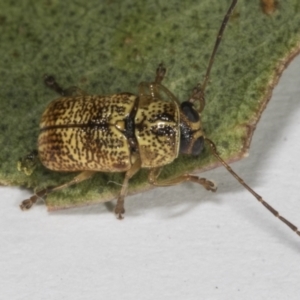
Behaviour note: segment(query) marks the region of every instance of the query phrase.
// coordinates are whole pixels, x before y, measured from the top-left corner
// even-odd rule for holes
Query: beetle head
[[[195,156],[199,155],[203,149],[204,145],[204,138],[202,129],[200,116],[192,102],[186,101],[181,104],[180,109],[180,131],[181,135],[180,140],[180,153],[189,154]]]

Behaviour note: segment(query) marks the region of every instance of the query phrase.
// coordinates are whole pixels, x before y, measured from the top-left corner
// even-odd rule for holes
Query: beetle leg
[[[23,172],[28,176],[30,176],[33,172],[35,168],[38,161],[38,151],[36,150],[34,150],[32,151],[24,157],[19,159],[17,163],[17,168],[18,170]]]
[[[161,171],[161,168],[154,168],[149,171],[148,179],[149,183],[155,186],[159,186],[161,187],[166,186],[170,186],[179,184],[183,182],[189,181],[197,183],[202,185],[206,190],[214,192],[217,190],[217,186],[213,182],[208,180],[204,178],[199,178],[198,176],[190,174],[184,174],[172,179],[169,179],[158,182],[158,178]]]
[[[91,171],[86,171],[82,172],[70,181],[64,184],[54,187],[48,187],[36,193],[31,197],[30,198],[25,200],[19,205],[22,210],[26,210],[31,208],[33,204],[34,204],[38,201],[37,200],[47,196],[48,194],[65,188],[78,183],[87,179],[94,175],[97,172]]]
[[[140,100],[140,105],[144,105],[147,106],[154,99],[160,99],[161,93],[161,92],[166,93],[166,90],[168,95],[169,91],[166,88],[161,85],[161,83],[166,73],[166,69],[163,64],[164,63],[160,63],[157,68],[156,71],[156,76],[154,82],[151,83],[147,82],[143,82],[139,84],[139,95],[141,99]]]
[[[140,159],[137,159],[133,165],[131,167],[125,174],[125,176],[119,196],[117,200],[117,203],[114,210],[116,215],[119,220],[123,219],[123,214],[125,213],[124,204],[124,199],[127,194],[128,187],[128,183],[131,177],[137,173],[140,169],[141,167],[141,163]]]
[[[62,96],[83,96],[87,94],[76,86],[72,86],[66,89],[64,89],[58,84],[53,76],[45,75],[44,77],[44,81],[45,85],[56,92]]]
[[[161,83],[164,78],[164,77],[166,73],[166,69],[163,64],[164,63],[160,63],[157,69],[156,68],[156,72],[155,83]]]
[[[138,90],[139,88],[139,96],[140,100],[139,102],[139,106],[143,106],[147,107],[152,101],[153,103],[153,99],[159,99],[159,92],[158,94],[157,85],[159,85],[155,83],[141,82],[139,85]]]
[[[139,85],[139,107],[145,107],[149,106],[151,102],[159,100],[171,101],[175,103],[176,106],[179,106],[180,104],[176,97],[170,92],[167,88],[160,84],[155,82],[153,83],[141,82]]]

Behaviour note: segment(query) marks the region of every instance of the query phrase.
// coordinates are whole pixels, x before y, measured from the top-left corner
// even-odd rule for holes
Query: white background
[[[102,205],[48,213],[44,205],[38,205],[28,212],[22,212],[17,205],[32,193],[16,188],[0,188],[0,299],[48,299],[210,299],[300,299],[300,238],[274,217],[245,190],[222,167],[200,175],[218,181],[218,192],[214,194],[204,191],[199,185],[183,184],[177,187],[155,189],[126,199],[126,219],[120,222]],[[256,130],[248,158],[233,164],[233,168],[259,193],[286,217],[300,226],[300,159],[300,56],[285,71]]]

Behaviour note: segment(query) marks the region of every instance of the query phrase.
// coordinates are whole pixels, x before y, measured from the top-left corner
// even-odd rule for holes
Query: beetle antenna
[[[209,145],[213,154],[221,163],[234,178],[244,187],[265,207],[267,209],[276,217],[280,220],[285,224],[298,235],[300,236],[300,232],[298,228],[293,224],[289,221],[280,215],[278,211],[276,210],[270,205],[258,194],[249,186],[245,183],[243,179],[237,175],[229,165],[221,158],[217,152],[216,145],[210,140],[211,139],[205,138],[205,140]]]
[[[238,0],[233,0],[224,18],[218,33],[217,38],[215,42],[214,48],[210,58],[209,62],[204,79],[203,83],[198,83],[196,87],[195,87],[191,96],[189,100],[189,102],[193,102],[198,99],[200,103],[200,107],[199,112],[200,112],[204,109],[205,103],[204,92],[208,82],[211,70],[217,50],[221,41],[224,31],[231,15],[233,10],[236,5]]]

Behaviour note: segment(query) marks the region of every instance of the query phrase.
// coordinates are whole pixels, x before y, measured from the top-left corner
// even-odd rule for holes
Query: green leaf
[[[167,66],[168,72],[163,84],[177,96],[180,101],[186,100],[197,83],[202,81],[219,27],[231,1],[206,0],[166,1],[125,0],[121,1],[81,1],[65,2],[54,0],[16,2],[12,0],[0,2],[0,131],[0,142],[2,146],[0,154],[0,183],[40,189],[47,186],[53,186],[69,181],[75,174],[52,172],[39,164],[31,177],[17,171],[17,160],[35,148],[39,130],[38,124],[41,114],[56,95],[45,87],[42,79],[44,74],[53,74],[64,87],[75,85],[91,94],[107,95],[122,92],[137,93],[137,86],[142,81],[153,81],[157,65],[162,61]],[[298,0],[288,0],[279,5],[274,13],[268,15],[264,13],[258,1],[239,1],[226,30],[215,60],[206,94],[206,106],[201,117],[206,135],[216,143],[219,152],[227,162],[235,161],[246,155],[255,126],[271,95],[272,90],[287,63],[300,51],[300,5]],[[125,175],[113,173],[99,173],[92,179],[48,196],[47,204],[51,209],[107,201],[116,197]],[[162,176],[167,177],[197,170],[206,170],[218,165],[207,149],[197,158],[181,156],[173,163],[165,167]],[[147,170],[142,170],[131,180],[129,193],[135,193],[149,188],[147,181]]]

